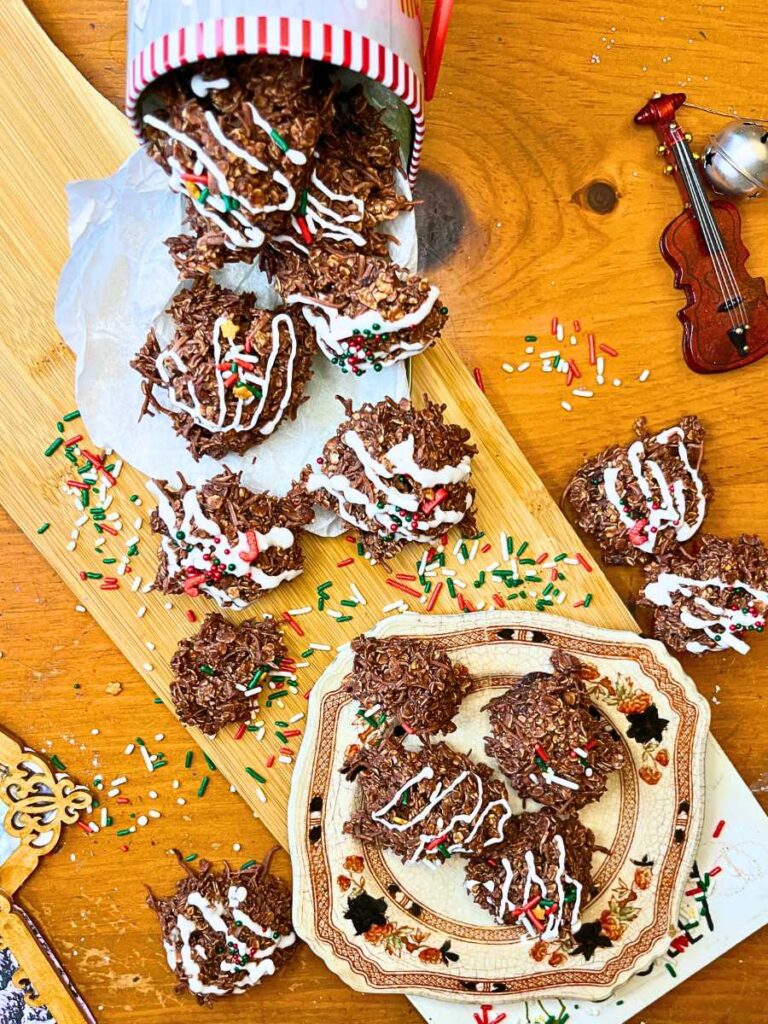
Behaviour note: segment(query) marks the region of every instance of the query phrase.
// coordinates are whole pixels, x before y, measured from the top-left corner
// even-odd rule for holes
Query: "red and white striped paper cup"
[[[424,102],[433,93],[445,40],[453,0],[437,0],[427,51],[423,50],[421,0],[172,0],[129,0],[127,91],[126,112],[138,137],[142,138],[142,97],[154,81],[171,70],[209,58],[250,54],[271,54],[310,58],[356,71],[388,87],[410,111],[414,120],[408,170],[412,181],[418,169],[425,131]]]

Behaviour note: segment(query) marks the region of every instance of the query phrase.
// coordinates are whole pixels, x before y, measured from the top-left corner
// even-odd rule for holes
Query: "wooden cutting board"
[[[56,422],[74,406],[74,358],[56,332],[53,313],[58,275],[68,253],[65,186],[69,180],[110,175],[137,145],[125,118],[88,83],[46,37],[20,0],[6,0],[0,20],[0,111],[2,200],[0,204],[0,315],[3,331],[0,359],[0,409],[4,441],[0,472],[0,500],[23,530],[158,695],[169,702],[170,659],[179,640],[195,629],[184,613],[192,607],[200,618],[208,606],[178,598],[168,610],[163,596],[132,591],[125,577],[118,592],[104,591],[79,573],[105,569],[90,540],[79,540],[76,552],[66,551],[73,519],[72,498],[60,491],[68,463],[42,454],[56,434]],[[260,602],[255,612],[280,616],[287,609],[316,604],[316,587],[325,580],[334,579],[333,608],[355,582],[368,604],[351,610],[351,622],[341,624],[318,610],[298,619],[305,636],[285,630],[291,653],[297,657],[311,642],[331,645],[331,652],[316,651],[300,674],[299,695],[263,712],[267,737],[259,743],[251,732],[235,741],[233,728],[212,741],[191,730],[200,745],[281,843],[286,844],[286,815],[291,765],[277,762],[269,771],[263,767],[266,758],[281,746],[273,724],[307,710],[304,695],[340,645],[371,626],[381,615],[381,608],[401,596],[413,610],[424,610],[417,600],[390,588],[385,570],[357,558],[349,567],[336,568],[356,551],[341,538],[332,542],[306,537],[307,570],[302,577]],[[427,394],[447,404],[449,418],[468,424],[479,449],[473,477],[478,491],[479,523],[493,549],[462,570],[472,600],[491,600],[491,587],[476,591],[471,584],[480,569],[499,556],[499,533],[504,531],[536,553],[578,552],[580,542],[448,341],[414,361],[413,394]],[[551,610],[605,627],[638,629],[597,565],[591,573],[568,565],[568,601]],[[143,518],[139,556],[132,561],[133,572],[150,581],[155,569],[155,545],[146,521],[151,504],[139,474],[125,465],[115,490],[114,508],[122,514],[125,538],[138,514]],[[411,572],[419,550],[412,547],[392,563],[393,572]],[[444,587],[434,611],[458,610]],[[262,802],[247,767],[267,777]],[[105,545],[105,554],[123,554],[125,541],[119,536]],[[589,608],[571,606],[588,591],[594,596]],[[140,510],[128,500],[134,493],[143,497]],[[52,524],[45,533],[36,532],[43,521]],[[450,282],[445,289],[450,304]]]

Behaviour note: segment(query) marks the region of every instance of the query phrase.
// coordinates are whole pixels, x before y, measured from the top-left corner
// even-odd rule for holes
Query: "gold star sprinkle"
[[[222,323],[220,330],[221,335],[228,340],[234,339],[240,329],[231,319],[227,319]]]

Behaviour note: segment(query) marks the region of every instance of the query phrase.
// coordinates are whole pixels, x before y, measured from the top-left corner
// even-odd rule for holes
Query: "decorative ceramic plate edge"
[[[473,627],[495,632],[500,628],[529,629],[548,634],[555,632],[598,640],[645,646],[682,686],[688,699],[699,709],[693,730],[691,786],[693,800],[689,814],[683,853],[669,905],[668,926],[646,953],[639,956],[631,968],[617,971],[610,983],[536,990],[529,993],[505,993],[505,999],[515,1001],[529,998],[570,997],[593,1001],[604,999],[632,976],[641,972],[666,950],[699,845],[704,822],[705,779],[704,764],[710,720],[710,707],[693,680],[662,643],[630,631],[606,629],[543,613],[503,611],[473,612],[470,620]],[[373,986],[347,962],[336,955],[327,943],[317,938],[311,926],[312,913],[298,880],[306,873],[306,862],[298,828],[306,823],[302,810],[306,803],[313,744],[301,744],[293,774],[288,807],[289,848],[294,874],[292,910],[295,931],[339,978],[355,990],[368,993],[379,992],[408,995],[427,995],[445,1002],[478,1003],[488,1000],[488,992],[454,992],[436,991],[429,986]],[[425,635],[455,631],[460,623],[466,625],[469,615],[424,615],[405,613],[380,620],[364,634],[379,637],[402,634],[404,623]],[[306,733],[315,734],[322,695],[349,652],[345,646],[325,670],[312,689],[308,707]]]

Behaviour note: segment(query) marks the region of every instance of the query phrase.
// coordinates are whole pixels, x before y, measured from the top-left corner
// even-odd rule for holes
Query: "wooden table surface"
[[[634,128],[630,118],[653,90],[686,90],[694,103],[757,117],[768,115],[768,103],[755,92],[763,76],[766,21],[758,1],[556,0],[549,4],[509,0],[461,0],[456,10],[438,96],[431,107],[423,176],[423,252],[451,307],[450,335],[469,365],[481,367],[488,395],[550,491],[557,496],[580,457],[615,439],[626,439],[638,415],[661,428],[683,412],[697,412],[709,428],[706,465],[717,492],[707,524],[714,532],[768,534],[768,473],[765,420],[768,361],[724,377],[698,378],[683,366],[675,311],[681,303],[656,247],[661,230],[680,209],[675,187],[662,174],[651,133]],[[203,802],[197,799],[200,753],[189,772],[171,772],[157,790],[162,818],[138,833],[127,856],[109,833],[88,839],[75,828],[23,889],[23,901],[38,919],[102,1022],[228,1021],[250,1016],[293,1023],[310,1018],[318,1024],[386,1018],[392,1024],[420,1019],[404,998],[363,996],[346,989],[305,949],[276,983],[208,1011],[174,995],[152,916],[144,906],[145,884],[165,892],[178,872],[168,848],[238,863],[265,852],[270,837],[215,772]],[[0,513],[0,710],[2,724],[42,751],[54,752],[84,781],[100,770],[107,780],[125,773],[124,746],[140,734],[162,744],[171,766],[181,764],[190,741],[96,625],[74,610],[72,595],[4,514]],[[764,1024],[768,976],[768,933],[763,930],[640,1015],[649,1024]],[[726,654],[686,663],[712,704],[712,730],[750,785],[768,768],[768,732],[762,692],[768,680],[768,645],[764,639],[747,659]],[[110,100],[121,103],[125,60],[125,0],[30,0],[29,6],[56,43]],[[525,362],[523,335],[547,333],[551,316],[580,322],[618,352],[595,399],[574,399],[573,413],[562,410],[563,380],[535,369],[509,375],[500,365]],[[752,272],[768,273],[768,199],[742,208]],[[691,109],[683,120],[699,142],[726,122]],[[638,577],[613,570],[613,583],[631,607]],[[124,813],[141,813],[153,804],[142,784],[129,785],[133,803]],[[280,853],[277,867],[288,876],[288,857]]]

